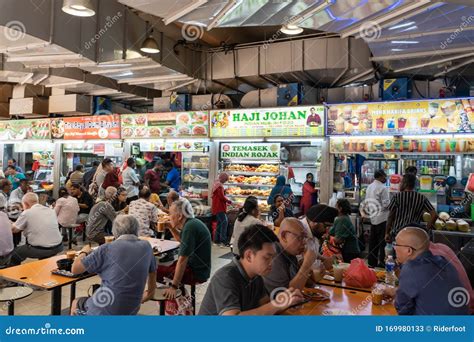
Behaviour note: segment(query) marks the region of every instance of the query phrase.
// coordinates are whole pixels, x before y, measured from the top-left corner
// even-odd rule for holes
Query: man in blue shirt
[[[166,180],[166,184],[173,189],[178,192],[181,184],[181,176],[179,171],[174,161],[171,161],[172,168],[171,169],[168,173]]]
[[[408,227],[398,233],[393,244],[397,256],[397,260],[402,266],[397,289],[387,289],[385,294],[395,298],[395,306],[399,315],[468,315],[468,300],[464,303],[459,303],[456,297],[463,289],[462,284],[454,267],[443,257],[433,255],[429,250],[430,243],[428,234],[422,228]]]
[[[132,215],[119,215],[114,221],[112,230],[116,241],[99,246],[93,253],[88,245],[81,250],[72,267],[72,272],[77,275],[86,271],[90,273],[97,273],[102,281],[101,287],[96,291],[92,297],[82,297],[74,300],[71,306],[71,315],[136,315],[142,303],[153,298],[156,286],[156,262],[151,245],[148,241],[140,240],[138,236],[139,223]]]

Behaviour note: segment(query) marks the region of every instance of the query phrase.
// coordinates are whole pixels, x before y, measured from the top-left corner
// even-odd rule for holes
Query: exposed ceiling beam
[[[229,0],[227,3],[212,20],[207,27],[208,31],[213,29],[216,25],[217,26],[226,14],[230,13],[237,4],[237,0]]]
[[[20,83],[22,85],[29,81],[29,80],[33,78],[34,74],[35,73],[29,73],[27,74],[22,78],[21,79],[18,83]]]
[[[317,14],[318,13],[323,11],[332,5],[336,1],[332,0],[326,0],[321,3],[317,0],[315,3],[299,14],[293,17],[286,22],[286,24],[297,25],[303,22],[309,18]]]
[[[372,26],[381,25],[382,23],[400,16],[401,15],[411,12],[425,5],[430,3],[430,0],[419,0],[419,1],[402,6],[386,13],[378,16],[369,17],[355,25],[352,26],[340,33],[342,38],[346,38],[350,36],[359,35],[362,27],[369,22]]]
[[[183,74],[184,75],[170,75],[156,76],[144,77],[128,78],[122,79],[117,82],[120,84],[140,84],[157,83],[164,82],[179,81],[191,79],[191,77]]]
[[[372,69],[370,69],[366,71],[356,75],[348,79],[344,80],[342,84],[340,85],[344,85],[352,83],[355,81],[359,80],[361,78],[374,72],[374,70]]]
[[[455,27],[447,29],[430,31],[425,31],[416,33],[396,35],[391,36],[387,36],[371,40],[371,43],[375,43],[394,40],[403,40],[416,38],[434,35],[445,34],[452,34],[453,32],[460,31],[470,31],[474,30],[474,27],[466,27],[461,30],[460,27]]]
[[[397,69],[393,70],[394,73],[398,73],[411,70],[416,69],[422,68],[428,66],[440,64],[463,58],[474,56],[474,52],[470,53],[454,56],[448,58],[438,59],[438,60],[421,63],[414,65]]]
[[[420,58],[427,57],[431,57],[434,55],[443,55],[461,53],[468,52],[472,52],[473,47],[465,47],[461,48],[445,49],[441,49],[434,51],[424,51],[411,53],[401,54],[397,54],[381,56],[374,56],[369,59],[376,62],[393,60],[408,59]]]
[[[188,5],[180,8],[180,9],[164,18],[163,22],[167,25],[181,18],[199,7],[207,3],[209,1],[207,0],[192,0],[192,2]]]
[[[51,61],[64,60],[79,59],[83,58],[83,56],[79,54],[72,54],[68,53],[68,54],[35,55],[25,56],[8,56],[7,58],[7,62],[18,62],[23,63],[34,62]]]
[[[194,79],[189,81],[188,81],[184,83],[177,85],[174,86],[166,89],[165,91],[173,91],[186,86],[196,83],[199,79]]]
[[[67,82],[59,83],[53,83],[47,84],[44,86],[48,88],[59,87],[65,87],[79,85],[84,84],[84,82],[82,81],[71,81]]]
[[[91,74],[98,75],[103,75],[117,73],[127,71],[135,71],[153,69],[161,67],[160,63],[156,63],[154,64],[148,65],[126,66],[119,68],[115,68],[96,70],[92,71]]]
[[[464,62],[447,69],[442,72],[435,74],[434,77],[436,78],[448,73],[449,73],[462,67],[474,63],[474,58],[473,58]]]

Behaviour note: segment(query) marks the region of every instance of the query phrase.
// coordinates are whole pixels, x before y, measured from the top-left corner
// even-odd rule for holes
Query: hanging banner
[[[409,139],[386,137],[361,138],[355,139],[331,138],[330,145],[330,153],[381,153],[398,152],[431,153],[474,153],[474,138],[463,137],[447,138],[431,138],[427,135],[426,138],[422,137],[418,139]]]
[[[328,105],[328,114],[327,131],[328,135],[375,135],[390,134],[394,135],[415,134],[469,133],[474,132],[474,98],[467,98],[463,99],[451,99],[416,101],[384,102],[376,103]]]
[[[121,115],[122,138],[127,139],[162,138],[194,137],[199,138],[208,137],[208,116],[207,112],[171,112],[167,113],[157,113],[145,114]]]
[[[53,139],[76,140],[89,140],[112,139],[120,139],[120,115],[102,115],[100,116],[71,117],[51,119],[51,135]]]
[[[221,143],[221,159],[251,159],[260,160],[264,159],[279,160],[280,158],[280,143],[258,143],[254,144],[236,143]]]
[[[307,106],[303,107],[266,108],[252,109],[210,111],[211,133],[211,137],[215,138],[222,137],[295,137],[324,136],[324,125],[325,119],[323,106]]]
[[[50,123],[49,119],[35,119],[33,120],[22,120],[0,121],[0,140],[13,140],[15,141],[28,139],[35,140],[33,139],[39,140],[50,139]]]

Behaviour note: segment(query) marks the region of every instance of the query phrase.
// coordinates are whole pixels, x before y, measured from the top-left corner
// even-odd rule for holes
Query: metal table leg
[[[73,233],[73,227],[68,227],[68,232],[69,238],[68,245],[70,250],[72,249],[72,245]]]
[[[8,301],[8,315],[10,316],[14,316],[14,302],[12,299],[9,303]]]
[[[74,300],[76,296],[76,283],[72,283],[71,285],[70,292],[70,307],[72,307],[72,303]]]
[[[57,287],[52,290],[51,297],[51,315],[61,315],[61,301],[62,291],[62,287]]]

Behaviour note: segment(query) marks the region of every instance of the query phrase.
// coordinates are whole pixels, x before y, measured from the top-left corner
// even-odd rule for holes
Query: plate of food
[[[197,125],[193,127],[192,134],[198,136],[203,136],[207,134],[207,128],[204,126],[201,125]]]
[[[145,125],[147,121],[147,120],[146,116],[142,115],[140,115],[136,117],[135,120],[136,125]]]
[[[189,114],[187,113],[182,113],[178,115],[176,119],[176,124],[179,125],[186,125],[190,124],[191,120],[191,118]]]
[[[124,116],[122,119],[122,123],[125,125],[134,125],[135,122],[133,117],[129,116]]]
[[[176,130],[175,127],[169,126],[168,127],[164,127],[162,132],[162,136],[168,136],[166,137],[174,136],[176,134]]]
[[[133,134],[133,129],[128,127],[127,128],[123,128],[122,131],[122,135],[125,137],[131,137]]]
[[[150,138],[151,137],[161,137],[162,132],[160,128],[156,127],[153,127],[149,129]]]
[[[61,119],[56,119],[51,121],[51,129],[52,137],[55,138],[61,138],[64,136],[64,132],[65,126],[64,121]]]
[[[142,127],[137,127],[139,128],[135,128],[135,135],[138,137],[146,137],[148,132],[146,128]]]
[[[185,126],[182,126],[178,128],[178,135],[181,136],[187,136],[191,135],[191,131],[189,127]]]
[[[330,293],[321,289],[304,289],[303,292],[302,292],[305,297],[310,299],[314,301],[322,301],[329,300],[330,298]]]

